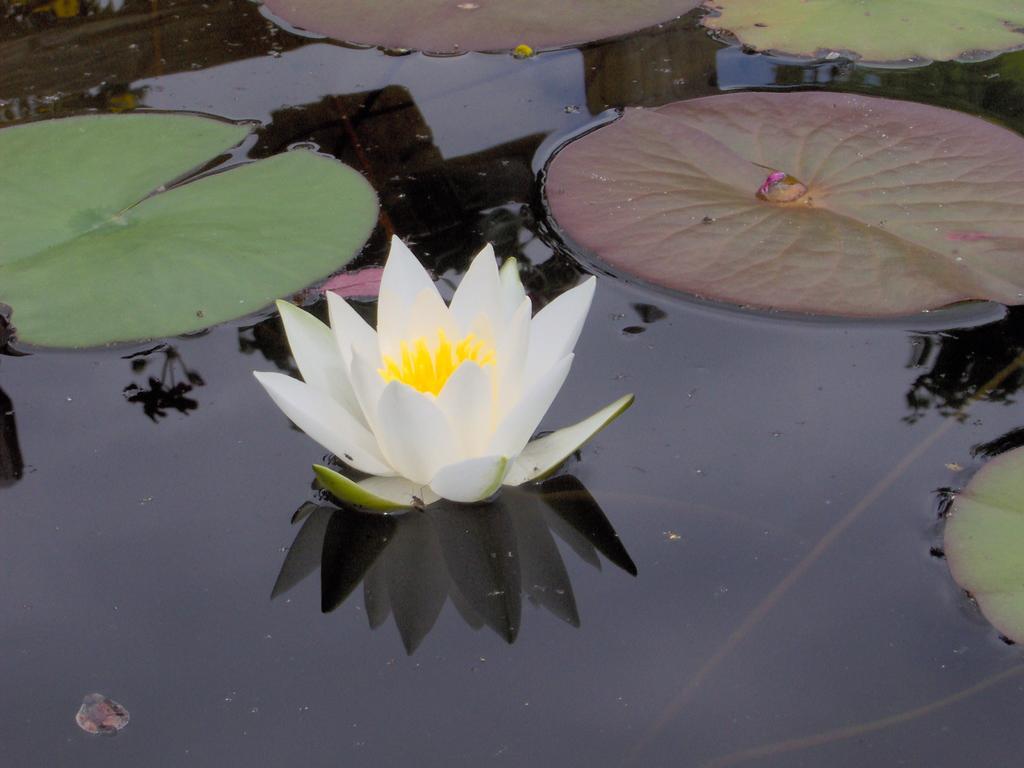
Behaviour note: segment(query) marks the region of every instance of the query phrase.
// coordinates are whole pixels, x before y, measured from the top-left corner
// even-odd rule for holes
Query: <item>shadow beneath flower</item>
[[[412,654],[430,632],[449,598],[462,619],[475,630],[486,626],[512,644],[520,629],[523,597],[573,626],[581,625],[574,593],[556,538],[591,566],[601,569],[601,556],[635,577],[636,567],[599,505],[575,477],[561,475],[532,488],[506,488],[494,501],[477,506],[439,502],[424,509],[393,515],[308,503],[299,509],[293,521],[303,523],[285,559],[272,592],[272,599],[286,592],[320,568],[322,612],[334,611],[362,584],[365,609],[371,629],[381,626],[392,615],[407,653]]]

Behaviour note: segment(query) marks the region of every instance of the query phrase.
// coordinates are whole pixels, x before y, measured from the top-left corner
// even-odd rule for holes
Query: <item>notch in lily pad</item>
[[[150,114],[93,115],[38,122],[0,130],[0,232],[0,302],[12,306],[11,322],[21,342],[42,346],[83,347],[191,333],[248,314],[337,270],[360,250],[377,221],[378,206],[375,192],[359,173],[335,160],[302,149],[195,177],[195,171],[231,149],[249,134],[250,128],[193,115]]]

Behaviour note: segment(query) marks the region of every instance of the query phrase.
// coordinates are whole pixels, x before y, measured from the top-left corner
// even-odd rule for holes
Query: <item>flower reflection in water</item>
[[[463,505],[443,501],[429,507],[396,515],[308,503],[299,509],[294,520],[303,522],[282,566],[271,597],[285,593],[320,568],[322,609],[326,614],[341,605],[361,583],[370,627],[377,628],[393,615],[407,653],[412,654],[433,627],[448,598],[465,622],[475,629],[488,626],[511,644],[519,632],[523,597],[575,627],[581,624],[572,586],[555,537],[561,539],[579,558],[600,569],[600,555],[634,577],[638,570],[599,505],[575,477],[559,475],[539,485],[506,489],[497,499],[485,505]]]

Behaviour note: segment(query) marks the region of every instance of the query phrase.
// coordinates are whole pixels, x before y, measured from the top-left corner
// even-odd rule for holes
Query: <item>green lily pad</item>
[[[441,53],[512,50],[521,45],[536,49],[551,49],[620,35],[673,19],[697,7],[701,0],[635,0],[625,3],[618,0],[495,0],[343,0],[265,0],[266,7],[289,24],[347,42]]]
[[[1005,636],[1017,642],[1024,642],[1024,448],[1018,448],[991,460],[956,498],[945,528],[945,552],[954,580],[973,596],[986,618]]]
[[[704,4],[716,12],[703,18],[703,24],[710,29],[729,32],[745,44],[755,48],[802,56],[817,56],[834,51],[846,52],[874,62],[919,64],[931,60],[977,60],[1005,50],[1024,47],[1024,4],[1017,0],[823,0],[708,0]]]
[[[820,314],[854,316],[896,316],[970,299],[987,299],[1009,304],[1024,303],[1024,137],[966,114],[918,104],[844,94],[802,93],[739,93],[678,102],[653,110],[627,110],[622,118],[565,146],[550,163],[546,176],[546,196],[551,213],[571,240],[613,268],[678,291],[739,304]]]
[[[12,322],[21,341],[46,346],[79,347],[192,332],[247,314],[330,273],[351,258],[364,243],[377,219],[376,195],[360,174],[337,162],[306,151],[293,151],[165,189],[168,185],[246,137],[248,128],[193,116],[146,114],[80,117],[34,123],[0,130],[0,301],[13,307]]]

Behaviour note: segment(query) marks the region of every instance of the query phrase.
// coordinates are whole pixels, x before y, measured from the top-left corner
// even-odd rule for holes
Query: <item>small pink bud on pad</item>
[[[770,174],[759,188],[756,195],[759,199],[774,203],[790,203],[802,198],[807,192],[807,187],[797,179],[783,172],[775,171]]]

